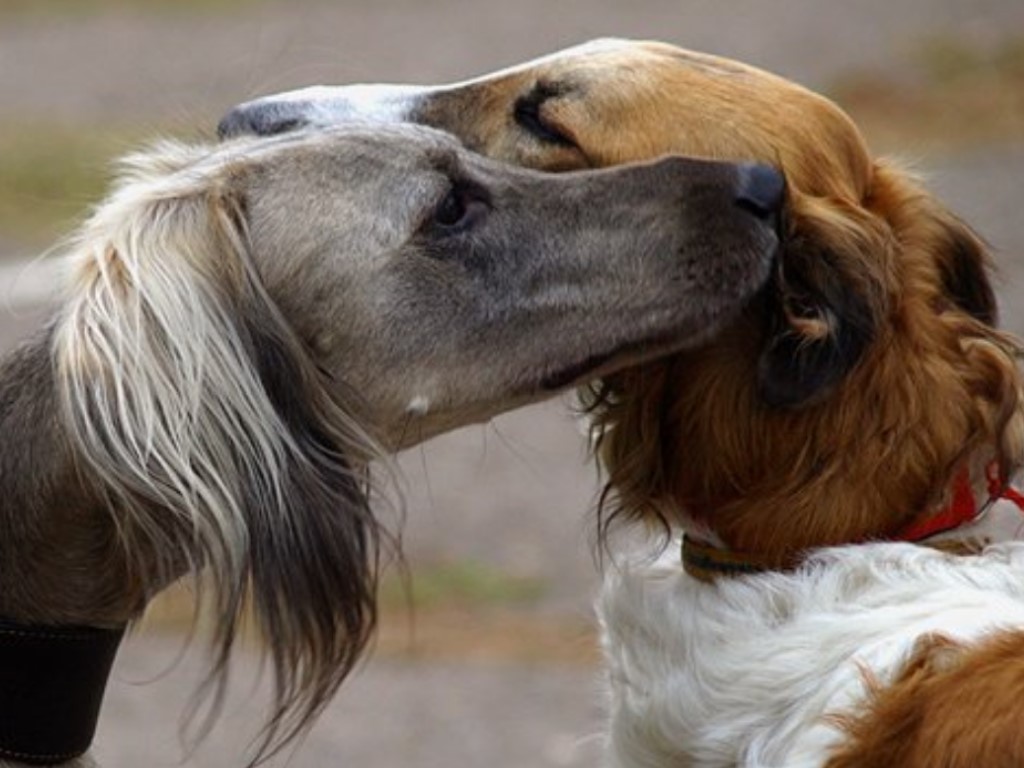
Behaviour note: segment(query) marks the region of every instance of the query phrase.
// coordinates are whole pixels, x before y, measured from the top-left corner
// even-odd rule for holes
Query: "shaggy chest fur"
[[[920,640],[935,632],[957,641],[972,641],[998,629],[1024,627],[1024,543],[993,546],[976,557],[959,557],[908,544],[876,544],[820,550],[798,573],[764,574],[706,584],[683,573],[675,550],[670,550],[658,561],[623,567],[608,576],[598,605],[611,683],[611,762],[619,768],[750,766],[760,768],[799,768],[823,765],[845,737],[835,716],[855,714],[868,695],[868,679],[885,686],[901,672]]]

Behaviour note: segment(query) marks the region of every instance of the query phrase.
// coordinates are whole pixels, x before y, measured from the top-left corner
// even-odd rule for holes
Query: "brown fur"
[[[942,496],[959,462],[990,445],[1010,471],[1020,465],[1018,382],[1014,341],[956,305],[945,282],[950,249],[963,246],[979,273],[986,261],[980,246],[967,230],[904,177],[878,167],[870,195],[862,204],[830,207],[826,202],[793,197],[790,242],[782,267],[804,269],[804,281],[834,280],[865,299],[877,332],[861,360],[831,394],[803,408],[770,408],[759,398],[756,369],[763,346],[765,315],[755,309],[711,346],[654,366],[627,371],[609,381],[613,404],[599,412],[599,428],[606,436],[604,457],[620,511],[636,518],[654,509],[671,517],[684,507],[718,532],[735,550],[766,553],[783,561],[804,548],[886,536]],[[827,253],[828,264],[810,264],[799,248]]]
[[[834,103],[789,81],[746,65],[657,43],[625,43],[575,51],[434,93],[418,108],[416,119],[454,132],[476,149],[502,159],[549,170],[612,165],[672,153],[773,163],[783,168],[788,180],[787,235],[775,290],[751,307],[745,317],[703,349],[623,372],[605,381],[595,402],[596,425],[609,478],[611,516],[672,522],[686,516],[702,517],[733,549],[756,551],[784,562],[807,547],[885,536],[942,497],[957,466],[983,449],[998,458],[1007,477],[1023,461],[1016,341],[994,328],[995,311],[986,249],[977,236],[907,174],[893,164],[874,159],[852,121]],[[805,385],[794,402],[773,406],[765,399],[765,348],[781,338],[793,355],[781,354],[774,367],[785,373],[807,346],[837,340],[851,320],[861,325],[862,347],[819,386]],[[535,104],[538,120],[565,139],[557,144],[536,139],[514,117],[523,100]]]
[[[965,648],[943,637],[927,637],[896,682],[886,687],[876,686],[865,712],[843,723],[850,736],[850,742],[827,763],[827,768],[858,768],[890,766],[905,768],[1011,768],[1024,764],[1024,730],[1021,726],[1020,702],[1024,697],[1024,632],[1008,631],[995,634],[974,648]]]
[[[472,147],[491,156],[546,170],[567,170],[585,167],[603,167],[675,153],[711,158],[757,160],[783,166],[791,182],[806,193],[822,196],[863,194],[872,169],[864,144],[849,118],[826,99],[777,76],[737,62],[656,43],[641,43],[599,49],[574,56],[557,57],[491,78],[484,78],[431,96],[416,119],[452,131]],[[538,143],[515,122],[514,104],[531,96],[537,88],[552,94],[537,106],[542,121],[566,137],[572,146]]]

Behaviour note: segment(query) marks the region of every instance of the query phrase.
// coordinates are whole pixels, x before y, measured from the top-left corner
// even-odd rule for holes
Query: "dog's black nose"
[[[303,127],[308,122],[297,114],[297,110],[291,109],[286,105],[267,103],[252,102],[234,107],[218,123],[217,131],[219,138],[224,139],[245,135],[268,136],[283,133]]]
[[[785,200],[786,185],[785,176],[773,167],[761,164],[752,163],[741,165],[739,173],[739,182],[737,194],[737,204],[759,218],[767,220],[776,218],[780,213]]]

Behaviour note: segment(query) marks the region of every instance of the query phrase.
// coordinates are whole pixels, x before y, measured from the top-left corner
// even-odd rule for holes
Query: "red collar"
[[[952,500],[947,506],[921,516],[906,525],[891,538],[895,541],[917,542],[951,530],[972,522],[994,501],[1001,498],[1009,500],[1024,511],[1024,496],[1003,479],[997,462],[992,462],[986,467],[985,476],[987,495],[979,503],[968,468],[961,470],[954,481]]]
[[[884,541],[916,543],[962,554],[975,553],[989,543],[1015,538],[1024,524],[1024,494],[1012,487],[1002,478],[998,464],[994,461],[986,467],[984,489],[980,494],[968,468],[962,469],[955,478],[949,503],[920,515]],[[686,535],[682,545],[683,566],[687,573],[699,580],[709,582],[720,576],[736,576],[768,571],[790,570],[800,565],[803,556],[795,555],[783,561],[756,553],[738,552]],[[1003,499],[1010,504],[1010,519],[1003,518],[988,525],[979,524],[991,507]]]

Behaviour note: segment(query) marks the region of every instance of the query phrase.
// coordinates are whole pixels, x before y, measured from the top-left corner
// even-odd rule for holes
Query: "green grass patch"
[[[416,613],[455,608],[467,610],[529,606],[543,597],[545,590],[542,580],[507,573],[474,561],[456,561],[414,566],[408,582],[392,572],[383,579],[380,591],[381,605],[384,610],[403,611],[411,607]]]

